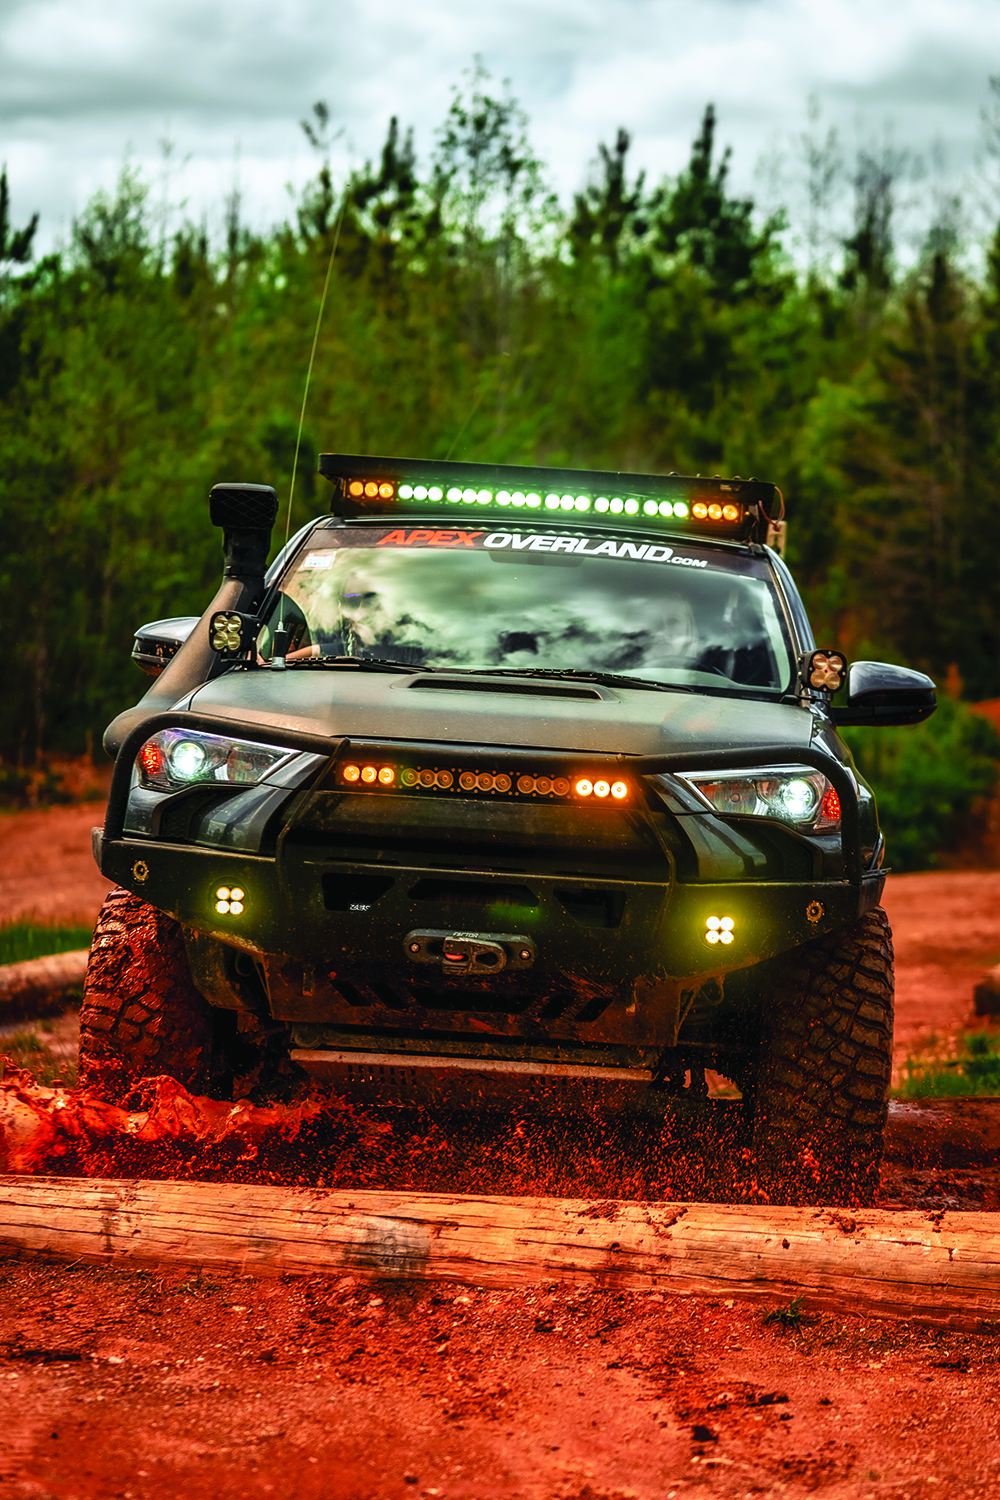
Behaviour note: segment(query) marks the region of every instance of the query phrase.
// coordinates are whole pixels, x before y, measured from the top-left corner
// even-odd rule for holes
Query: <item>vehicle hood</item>
[[[449,685],[416,671],[413,675],[292,668],[282,673],[267,670],[229,673],[200,688],[180,708],[261,727],[304,732],[326,736],[560,750],[576,753],[647,755],[684,750],[727,750],[747,746],[808,746],[815,720],[804,706],[681,692],[601,687],[590,697],[587,684],[550,683],[529,679],[497,679]]]

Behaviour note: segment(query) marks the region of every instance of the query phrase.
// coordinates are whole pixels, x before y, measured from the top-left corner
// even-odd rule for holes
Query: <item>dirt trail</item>
[[[0,814],[0,922],[24,919],[67,926],[93,924],[111,882],[103,879],[94,862],[91,850],[91,828],[104,823],[104,804],[100,802],[38,809],[27,812]]]
[[[447,1286],[314,1280],[277,1282],[0,1261],[0,1496],[26,1500],[267,1500],[394,1500],[405,1495],[453,1500],[663,1500],[822,1495],[832,1500],[971,1500],[1000,1494],[1000,1330],[963,1334],[813,1315],[807,1304],[769,1325],[760,1309],[721,1300],[539,1288],[536,1293],[484,1293]],[[970,1023],[972,986],[981,968],[1000,957],[1000,872],[891,876],[885,896],[897,949],[897,1039],[903,1056]],[[89,830],[102,814],[96,804],[0,818],[0,921],[20,914],[63,923],[93,920],[107,886],[90,863]],[[898,1106],[900,1142],[885,1185],[891,1202],[971,1207],[985,1175],[976,1153],[934,1164],[906,1145],[909,1106]],[[929,1134],[949,1110],[961,1117],[970,1139],[985,1130],[975,1103],[936,1106]],[[374,1138],[348,1143],[369,1169],[381,1150]]]
[[[448,1286],[313,1280],[286,1283],[14,1264],[7,1266],[0,1306],[0,1494],[44,1500],[233,1500],[277,1495],[292,1500],[499,1500],[671,1500],[675,1497],[899,1497],[903,1500],[992,1498],[1000,1488],[1000,1338],[995,1331],[970,1336],[806,1314],[797,1328],[765,1323],[762,1311],[718,1300],[560,1291],[485,1293]]]
[[[930,1037],[951,1037],[968,1025],[982,1025],[973,1015],[972,990],[983,969],[1000,961],[1000,871],[932,871],[888,877],[884,900],[893,933],[896,961],[896,1053],[903,1057],[927,1045]]]

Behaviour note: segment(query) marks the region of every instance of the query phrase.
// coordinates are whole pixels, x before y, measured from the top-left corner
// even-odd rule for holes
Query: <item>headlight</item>
[[[817,832],[840,827],[841,814],[839,797],[828,779],[821,773],[805,767],[783,767],[754,772],[751,776],[745,770],[711,775],[692,774],[685,776],[718,812],[726,815],[774,818],[798,827]]]
[[[245,785],[258,782],[280,763],[296,753],[288,748],[260,744],[203,733],[167,729],[145,741],[139,752],[136,763],[141,784],[145,787],[172,790],[195,784],[210,783]]]

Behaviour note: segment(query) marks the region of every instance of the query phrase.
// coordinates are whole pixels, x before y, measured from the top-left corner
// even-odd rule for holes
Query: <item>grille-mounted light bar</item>
[[[322,454],[319,471],[336,485],[335,511],[348,516],[364,514],[393,516],[413,512],[457,513],[484,521],[493,516],[507,524],[516,516],[567,519],[571,514],[575,523],[630,525],[641,528],[665,526],[671,530],[738,540],[765,539],[769,518],[779,512],[779,491],[769,483],[751,480],[544,469]]]
[[[620,803],[631,799],[633,788],[627,780],[582,774],[577,776],[519,774],[497,769],[473,770],[442,766],[405,766],[348,761],[337,767],[336,781],[340,788],[354,792],[402,791],[409,793],[431,793],[470,796],[488,795],[518,800],[524,799],[566,802]]]

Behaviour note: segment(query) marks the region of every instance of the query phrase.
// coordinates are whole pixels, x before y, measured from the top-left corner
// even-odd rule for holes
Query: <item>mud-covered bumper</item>
[[[529,940],[532,957],[529,968],[508,966],[494,980],[501,990],[541,986],[544,980],[611,986],[625,994],[639,978],[687,984],[750,966],[851,921],[878,903],[885,877],[877,871],[857,885],[843,880],[788,882],[762,880],[695,884],[635,882],[541,874],[497,880],[499,899],[494,905],[482,898],[483,876],[474,872],[448,880],[450,891],[438,894],[442,869],[291,860],[131,838],[108,840],[94,829],[94,853],[103,874],[195,930],[279,968],[282,974],[282,1012],[290,1018],[315,1019],[317,1006],[310,998],[318,975],[364,971],[417,982],[430,977],[425,954],[419,962],[409,953],[408,935],[430,931],[521,936]],[[237,887],[244,892],[240,914],[220,913],[218,891]],[[710,941],[712,919],[731,918],[731,942]],[[475,904],[461,899],[463,881],[475,890]],[[301,1006],[291,997],[299,989]]]

